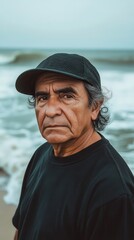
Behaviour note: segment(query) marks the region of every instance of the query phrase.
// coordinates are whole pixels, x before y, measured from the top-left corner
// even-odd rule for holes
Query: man
[[[16,228],[16,234],[15,239],[24,240],[134,240],[134,179],[130,170],[123,159],[104,137],[98,132],[105,127],[109,119],[107,109],[104,105],[104,96],[102,92],[100,77],[98,72],[94,66],[84,57],[74,54],[57,53],[49,57],[40,63],[37,68],[26,71],[19,76],[16,82],[16,87],[19,92],[26,94],[31,95],[30,103],[34,106],[39,129],[43,137],[48,141],[37,149],[28,165],[24,178],[19,204],[13,219],[13,223]]]

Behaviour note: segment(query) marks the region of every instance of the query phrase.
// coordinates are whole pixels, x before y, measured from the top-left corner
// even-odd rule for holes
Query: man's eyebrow
[[[76,93],[75,89],[71,87],[63,87],[65,88],[61,88],[54,91],[56,94],[65,93]],[[49,92],[45,91],[39,91],[35,92],[35,97],[41,96],[45,96],[43,95],[48,96],[49,94]]]
[[[37,91],[39,92],[35,92],[35,97],[47,95],[49,95],[49,93],[45,91]]]
[[[57,94],[64,93],[76,93],[75,89],[71,87],[66,87],[62,88],[55,90],[55,93],[59,93]]]

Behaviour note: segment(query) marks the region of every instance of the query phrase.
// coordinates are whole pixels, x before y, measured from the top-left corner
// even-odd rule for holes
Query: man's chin
[[[42,134],[42,135],[47,141],[48,142],[51,144],[59,144],[67,142],[72,138],[72,133],[71,135],[69,131],[66,131],[66,128],[48,129],[50,128],[46,129]]]
[[[65,136],[61,135],[63,136],[58,135],[60,136],[52,136],[48,135],[50,136],[43,136],[46,140],[48,143],[53,144],[63,144],[61,143],[65,144],[63,143],[70,141],[68,140],[72,140],[68,138],[64,135]]]

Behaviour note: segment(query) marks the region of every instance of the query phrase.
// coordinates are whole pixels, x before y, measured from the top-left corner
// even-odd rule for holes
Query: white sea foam
[[[0,130],[0,139],[2,139],[1,143],[1,147],[2,151],[0,153],[0,167],[6,174],[6,178],[2,177],[1,181],[3,181],[4,187],[4,188],[7,192],[5,199],[6,202],[9,203],[17,204],[19,198],[20,192],[20,187],[22,183],[22,179],[24,174],[25,169],[33,153],[38,145],[39,145],[38,136],[35,136],[35,142],[33,136],[30,137],[25,130],[25,137],[20,138],[9,135],[7,131],[3,130]],[[6,180],[6,185],[4,184],[5,182]]]
[[[16,57],[17,57],[17,53],[13,53],[3,54],[1,52],[0,57],[0,65],[5,64],[7,64],[15,61]]]
[[[134,72],[126,73],[127,72],[111,71],[104,71],[101,73],[102,81],[102,85],[107,87],[112,93],[112,97],[111,102],[112,102],[111,107],[113,111],[125,113],[123,112],[125,111],[129,112],[127,111],[129,110],[132,112],[134,108],[133,109],[134,97],[133,93],[134,85]]]

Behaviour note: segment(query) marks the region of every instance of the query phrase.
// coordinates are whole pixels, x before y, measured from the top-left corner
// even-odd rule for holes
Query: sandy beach
[[[2,191],[0,191],[0,240],[13,240],[14,234],[15,233],[15,229],[12,224],[12,217],[15,211],[15,208],[17,208],[13,205],[8,205],[4,202],[3,197],[5,193]]]

